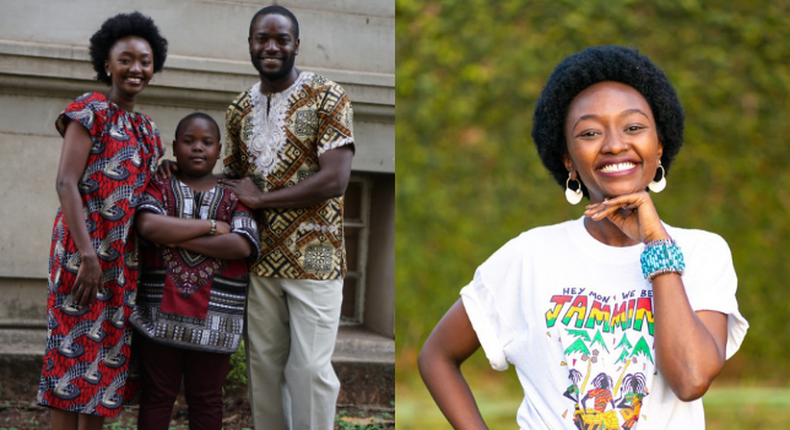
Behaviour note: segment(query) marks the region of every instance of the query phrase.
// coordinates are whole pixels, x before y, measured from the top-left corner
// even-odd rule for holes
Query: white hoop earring
[[[655,193],[659,193],[664,190],[667,184],[666,179],[666,175],[664,167],[662,165],[659,159],[659,168],[661,172],[661,179],[656,182],[655,177],[648,185],[649,190]]]
[[[572,178],[572,174],[569,172],[568,180],[567,178],[566,182],[565,197],[568,202],[572,205],[576,205],[581,202],[583,198],[583,194],[580,181]],[[576,182],[578,186],[576,190],[572,190],[569,185],[572,180]]]

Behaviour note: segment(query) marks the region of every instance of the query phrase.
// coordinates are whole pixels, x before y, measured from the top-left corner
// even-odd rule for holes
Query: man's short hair
[[[250,23],[249,37],[252,37],[253,28],[257,19],[262,16],[271,14],[284,16],[290,20],[292,24],[292,29],[295,40],[298,40],[300,34],[298,21],[292,12],[284,7],[277,5],[268,6],[261,9],[255,14]]]

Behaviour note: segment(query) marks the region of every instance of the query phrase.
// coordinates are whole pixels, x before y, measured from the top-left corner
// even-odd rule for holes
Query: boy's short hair
[[[217,133],[217,137],[218,141],[221,141],[221,135],[220,128],[215,120],[209,115],[205,113],[201,112],[195,112],[186,116],[180,120],[176,128],[175,133],[175,139],[177,140],[183,124],[196,118],[202,118],[207,120],[211,122],[215,126]]]

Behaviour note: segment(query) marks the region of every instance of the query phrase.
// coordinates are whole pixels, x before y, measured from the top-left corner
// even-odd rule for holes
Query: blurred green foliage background
[[[684,0],[654,2],[597,0],[526,1],[522,0],[397,0],[396,134],[397,138],[396,313],[397,381],[405,387],[416,377],[416,354],[433,326],[458,296],[458,290],[472,279],[475,268],[500,246],[523,230],[579,217],[584,209],[566,204],[561,186],[552,181],[540,162],[530,136],[532,111],[546,80],[559,60],[590,45],[619,44],[637,48],[665,71],[676,88],[687,116],[685,143],[671,170],[666,191],[653,197],[662,219],[672,225],[713,231],[724,237],[731,247],[739,279],[738,304],[752,326],[739,353],[729,361],[720,379],[737,383],[782,385],[790,381],[790,332],[788,299],[790,230],[790,3],[781,0],[724,2]],[[472,366],[487,366],[479,352],[471,361]]]

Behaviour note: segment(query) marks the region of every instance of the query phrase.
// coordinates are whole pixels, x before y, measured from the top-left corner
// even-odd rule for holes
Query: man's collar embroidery
[[[248,147],[254,159],[254,165],[265,177],[274,172],[280,159],[280,155],[286,143],[285,123],[286,115],[289,105],[289,99],[313,74],[309,72],[302,72],[294,83],[285,91],[271,94],[267,97],[260,92],[260,82],[256,83],[249,91],[253,113],[253,129],[251,138],[247,142]],[[267,116],[267,104],[270,108]]]

